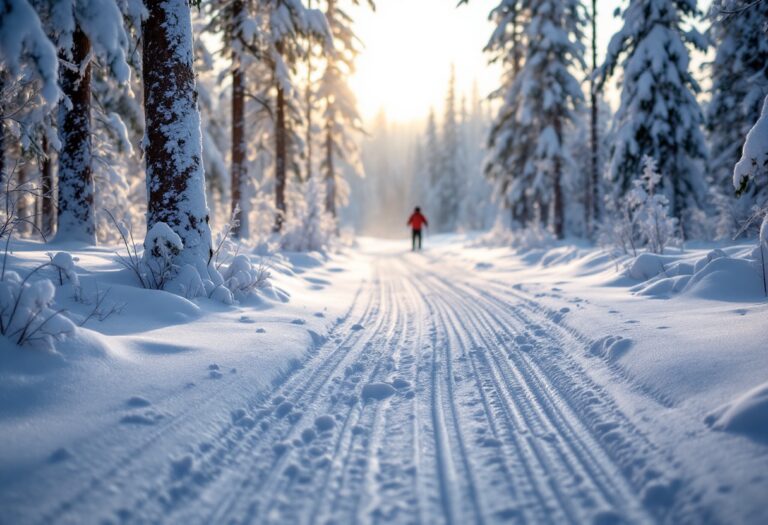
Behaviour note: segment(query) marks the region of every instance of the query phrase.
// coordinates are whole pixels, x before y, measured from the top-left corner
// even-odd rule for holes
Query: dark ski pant
[[[417,240],[418,242],[418,249],[421,250],[422,248],[422,234],[421,230],[417,230],[415,229],[413,230],[412,231],[412,251],[415,251],[417,248]]]

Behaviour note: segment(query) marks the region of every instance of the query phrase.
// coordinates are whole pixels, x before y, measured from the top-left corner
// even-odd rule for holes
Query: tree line
[[[619,221],[622,207],[650,159],[660,178],[653,190],[662,196],[683,237],[734,236],[755,222],[768,204],[768,177],[764,158],[750,149],[749,172],[733,185],[734,169],[741,157],[747,133],[757,121],[768,90],[768,2],[759,0],[716,0],[706,14],[698,8],[696,0],[629,0],[618,10],[624,25],[610,40],[603,63],[597,61],[597,0],[502,0],[490,14],[495,28],[485,51],[504,68],[500,88],[494,92],[498,107],[488,139],[488,157],[485,170],[497,199],[508,212],[511,223],[520,227],[544,225],[560,238],[568,232],[595,238],[603,224]],[[691,72],[690,52],[714,48],[714,59],[705,67],[709,88],[705,94]],[[610,82],[617,81],[621,100],[615,115],[606,109],[603,93]],[[707,28],[701,33],[695,27],[703,23]]]
[[[360,46],[349,10],[358,0],[297,0],[63,0],[1,0],[0,11],[0,181],[5,202],[4,217],[14,219],[15,233],[90,244],[121,235],[124,223],[146,227],[145,259],[158,252],[154,243],[167,244],[177,268],[190,264],[205,279],[214,253],[211,212],[222,222],[229,222],[227,234],[246,239],[253,233],[252,217],[257,217],[255,230],[275,232],[286,243],[311,248],[316,237],[335,233],[337,208],[346,199],[342,174],[358,169],[356,133],[363,129],[348,82]],[[170,233],[181,238],[178,250]]]

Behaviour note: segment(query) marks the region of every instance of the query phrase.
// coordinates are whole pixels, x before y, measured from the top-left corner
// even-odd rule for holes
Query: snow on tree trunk
[[[280,232],[286,216],[286,200],[285,196],[286,184],[287,154],[287,144],[286,111],[285,91],[283,87],[278,84],[277,91],[276,112],[275,135],[275,195],[276,213],[274,231]]]
[[[143,47],[144,98],[146,127],[145,137],[146,177],[148,199],[147,230],[149,234],[157,223],[166,223],[182,241],[183,249],[174,256],[174,263],[186,273],[184,267],[189,264],[205,279],[209,273],[208,264],[212,253],[208,211],[206,201],[204,171],[202,164],[202,140],[193,62],[193,43],[189,4],[187,0],[145,0],[148,16],[142,23]],[[145,258],[153,257],[151,250],[145,250]]]
[[[44,157],[41,166],[41,195],[40,224],[43,235],[47,238],[53,234],[55,218],[55,209],[53,200],[54,196],[53,192],[54,188],[53,171],[52,162],[50,156],[51,152],[47,137],[43,133],[42,142],[42,148]]]
[[[60,82],[63,98],[59,103],[58,118],[58,130],[61,147],[59,154],[58,183],[58,227],[57,240],[82,242],[92,244],[96,243],[96,226],[94,210],[94,185],[92,168],[91,97],[91,43],[79,26],[73,32],[71,57],[67,50],[62,50],[60,59],[65,63],[71,63],[71,67],[63,65],[60,69]]]
[[[239,63],[237,63],[237,58],[233,58],[232,87],[232,146],[231,185],[231,213],[234,214],[237,210],[241,210],[231,232],[234,238],[239,238],[241,233],[248,231],[247,224],[242,224],[248,220],[247,213],[243,213],[242,207],[241,188],[246,176],[246,166],[245,115],[245,75]],[[242,2],[235,2],[236,8],[242,9]]]

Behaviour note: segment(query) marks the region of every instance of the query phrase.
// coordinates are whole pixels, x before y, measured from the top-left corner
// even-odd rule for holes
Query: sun
[[[498,73],[495,68],[488,65],[482,50],[492,29],[486,17],[496,2],[489,0],[472,1],[469,6],[455,7],[456,2],[448,0],[388,0],[377,3],[376,13],[356,10],[356,32],[363,38],[365,47],[357,61],[357,71],[349,81],[357,96],[362,117],[368,121],[383,110],[389,121],[403,122],[424,119],[433,107],[440,112],[449,80],[451,65],[455,65],[457,73],[457,91],[469,94],[476,79],[482,95],[487,94],[498,80]]]

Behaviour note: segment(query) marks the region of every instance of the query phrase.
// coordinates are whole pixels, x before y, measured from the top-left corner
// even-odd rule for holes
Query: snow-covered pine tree
[[[441,207],[439,192],[440,162],[440,150],[441,146],[437,128],[434,109],[430,108],[425,135],[424,154],[423,161],[425,172],[424,181],[426,185],[424,192],[426,199],[427,214],[435,214]]]
[[[747,135],[740,160],[736,165],[733,172],[732,182],[737,193],[741,194],[748,190],[752,191],[756,197],[756,201],[764,213],[768,210],[768,95],[763,103],[761,116]]]
[[[358,112],[356,98],[346,80],[356,71],[354,62],[359,50],[359,40],[352,28],[353,20],[338,0],[328,0],[325,14],[333,40],[333,49],[328,53],[326,68],[320,81],[319,94],[325,103],[324,116],[324,136],[321,169],[325,183],[325,210],[336,218],[338,205],[343,204],[348,190],[343,186],[342,167],[350,168],[355,175],[362,176],[363,170],[357,141],[354,135],[363,132],[362,121]],[[359,0],[350,0],[351,5],[359,5]],[[374,3],[369,0],[368,4],[371,9],[375,9]]]
[[[634,175],[642,171],[645,155],[656,159],[662,178],[659,191],[665,194],[669,200],[672,215],[685,221],[690,211],[704,207],[706,187],[701,165],[706,157],[706,147],[701,129],[703,118],[696,96],[700,89],[689,70],[689,45],[704,49],[705,39],[694,29],[684,29],[685,21],[698,13],[696,0],[631,0],[622,13],[624,24],[622,29],[612,37],[605,61],[598,71],[598,90],[620,69],[622,73],[621,84],[621,102],[614,124],[614,137],[610,154],[609,178],[614,188],[615,196],[621,196],[631,188]]]
[[[518,182],[518,174],[514,174],[508,161],[514,144],[516,109],[517,105],[516,96],[519,86],[516,82],[521,64],[521,57],[524,46],[524,37],[520,29],[528,14],[524,12],[525,0],[503,0],[491,11],[490,18],[495,25],[495,29],[485,48],[490,57],[490,63],[499,63],[503,69],[501,86],[491,94],[492,98],[498,99],[502,102],[492,123],[488,138],[488,155],[485,165],[486,176],[493,182],[495,196],[503,207],[510,209],[512,223],[525,226],[532,216],[532,211],[525,193],[524,185]]]
[[[230,109],[231,116],[230,155],[231,162],[229,187],[230,191],[229,215],[232,216],[237,209],[238,213],[230,233],[234,237],[247,237],[248,229],[249,204],[243,190],[248,184],[246,116],[247,108],[246,97],[248,82],[249,65],[262,54],[259,45],[259,24],[250,8],[252,4],[243,0],[213,0],[208,3],[210,10],[210,22],[205,30],[212,34],[223,37],[225,53],[229,55],[231,84]],[[203,131],[204,146],[209,138]]]
[[[59,105],[58,121],[59,139],[61,143],[58,159],[58,217],[57,240],[76,241],[94,244],[96,240],[96,226],[94,208],[94,187],[92,171],[91,94],[91,48],[90,41],[78,25],[73,33],[71,48],[61,47],[60,52],[60,60],[73,66],[62,67],[60,73],[60,83],[63,94],[63,100]]]
[[[323,13],[315,9],[307,9],[300,0],[264,0],[259,6],[267,22],[267,29],[263,36],[263,55],[272,66],[273,82],[275,91],[274,140],[275,194],[276,214],[274,231],[279,233],[286,216],[286,195],[287,173],[290,167],[292,145],[295,149],[298,139],[297,130],[291,128],[291,118],[294,122],[300,121],[303,117],[297,103],[297,90],[294,85],[294,75],[296,66],[305,53],[301,46],[303,37],[313,35],[317,41],[322,42],[328,49],[332,44],[330,33]]]
[[[750,0],[735,0],[724,6],[722,1],[715,2],[712,7],[709,36],[716,47],[714,59],[710,65],[712,75],[711,100],[707,108],[707,128],[709,135],[711,157],[708,163],[708,174],[711,180],[720,218],[720,235],[728,237],[739,231],[743,224],[753,215],[755,207],[765,206],[768,199],[767,189],[761,197],[758,184],[750,185],[736,198],[732,183],[733,168],[737,162],[748,131],[760,115],[763,100],[768,93],[768,40],[766,36],[765,25],[768,18],[768,2],[764,1],[756,3]]]
[[[582,38],[585,15],[581,2],[577,0],[542,0],[528,3],[529,17],[523,29],[526,42],[523,64],[518,74],[504,90],[504,102],[492,130],[490,160],[488,173],[497,183],[499,194],[515,212],[512,217],[525,222],[534,206],[538,207],[545,222],[551,215],[553,233],[560,238],[564,233],[564,206],[562,188],[562,177],[565,167],[571,160],[564,142],[565,132],[575,118],[574,110],[582,104],[584,96],[579,83],[572,73],[573,68],[584,67]]]
[[[451,231],[455,230],[459,212],[459,206],[462,195],[462,180],[465,170],[461,153],[460,123],[457,116],[456,83],[455,67],[452,66],[446,98],[442,126],[441,140],[439,150],[439,163],[437,167],[437,179],[433,188],[436,196],[437,207],[433,212],[434,218],[433,222],[437,231]]]
[[[37,78],[41,83],[41,93],[49,104],[55,104],[59,98],[58,77],[58,60],[56,50],[50,41],[42,25],[38,14],[28,0],[0,0],[0,61],[9,75],[15,77],[30,74],[30,78]],[[8,88],[9,78],[4,78],[0,91],[4,95],[0,103],[7,101],[4,91]]]
[[[165,224],[181,240],[181,249],[170,238],[166,242],[173,244],[175,266],[188,274],[184,267],[191,266],[203,280],[209,279],[209,264],[212,251],[202,158],[201,130],[193,65],[193,39],[189,4],[187,0],[146,0],[147,16],[142,25],[144,51],[143,58],[144,94],[146,128],[145,141],[146,173],[148,200],[147,217],[148,241],[155,242],[161,224]],[[145,261],[151,265],[153,258],[159,255],[151,246],[145,246]],[[187,288],[184,292],[193,295],[202,291]]]
[[[102,59],[118,82],[124,83],[130,81],[130,70],[126,60],[128,38],[124,28],[123,14],[115,0],[107,0],[100,2],[79,2],[75,0],[60,0],[52,3],[40,2],[39,8],[57,44],[60,64],[59,81],[63,96],[58,108],[58,127],[60,146],[58,158],[58,217],[57,240],[96,243],[96,231],[92,154],[91,87],[92,63],[95,57]]]

